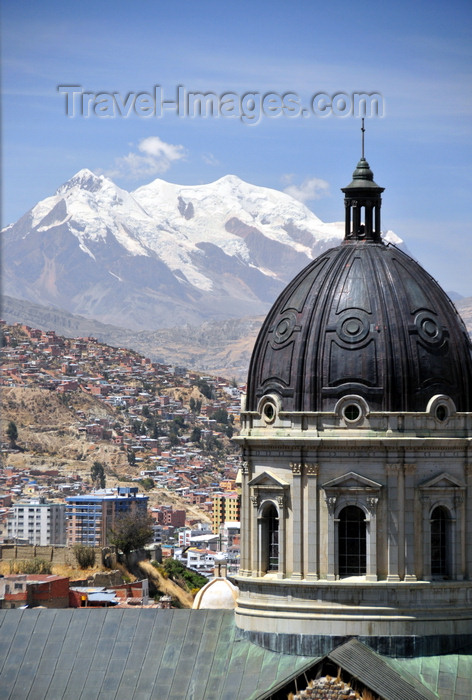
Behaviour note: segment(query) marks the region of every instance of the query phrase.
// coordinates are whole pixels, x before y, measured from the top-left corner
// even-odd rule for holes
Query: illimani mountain
[[[41,201],[15,223],[3,230],[4,293],[13,297],[54,307],[108,324],[136,330],[154,329],[265,314],[280,292],[294,275],[324,250],[339,243],[343,234],[343,223],[324,223],[305,206],[285,193],[249,184],[230,174],[207,185],[181,186],[158,179],[132,192],[120,188],[106,177],[84,169],[60,187],[55,194]],[[397,244],[401,240],[390,232],[386,235]]]

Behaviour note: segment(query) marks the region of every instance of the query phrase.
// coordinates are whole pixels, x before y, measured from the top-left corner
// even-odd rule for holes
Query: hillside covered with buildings
[[[109,347],[93,338],[67,338],[19,324],[9,326],[2,322],[1,358],[2,434],[0,480],[0,542],[17,544],[71,546],[80,543],[96,547],[106,546],[116,517],[124,510],[147,510],[153,518],[153,541],[164,548],[164,554],[176,555],[193,568],[208,573],[213,569],[214,553],[230,543],[232,567],[237,568],[239,553],[239,497],[237,487],[239,453],[231,438],[238,430],[241,386],[222,377],[204,376],[181,367],[155,363],[133,351]]]

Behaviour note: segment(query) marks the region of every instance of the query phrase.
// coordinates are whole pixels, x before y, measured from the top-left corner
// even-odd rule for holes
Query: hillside
[[[18,299],[4,295],[2,307],[2,317],[8,324],[25,323],[35,328],[46,330],[54,329],[58,334],[70,337],[92,336],[109,345],[132,349],[158,362],[174,365],[179,364],[191,369],[245,381],[254,342],[263,320],[263,316],[219,321],[207,321],[197,326],[188,324],[156,331],[133,331],[72,314],[64,310]]]
[[[92,338],[75,340],[63,338],[50,331],[3,326],[1,413],[2,465],[17,474],[17,483],[24,481],[20,475],[23,471],[35,478],[51,497],[62,496],[72,489],[84,492],[91,487],[91,467],[97,462],[103,465],[107,488],[132,482],[148,492],[151,506],[167,504],[186,510],[189,519],[209,521],[209,513],[181,497],[181,490],[205,489],[225,478],[234,478],[239,452],[229,438],[235,429],[239,411],[238,390],[223,381],[195,374],[183,376],[165,365],[154,363],[133,351],[107,346]],[[18,434],[13,444],[7,435],[7,428],[11,421],[15,424]],[[151,473],[154,478],[141,484],[143,470]]]
[[[167,364],[178,364],[194,370],[245,381],[253,346],[265,316],[227,320],[218,322],[206,321],[199,325],[184,325],[156,331],[133,331],[72,314],[66,311],[18,299],[4,295],[3,300],[2,317],[9,323],[22,322],[43,330],[54,329],[57,333],[67,336],[94,336],[100,341],[111,345],[134,349],[155,361]],[[472,336],[472,297],[456,300],[455,305],[465,322],[470,335]]]

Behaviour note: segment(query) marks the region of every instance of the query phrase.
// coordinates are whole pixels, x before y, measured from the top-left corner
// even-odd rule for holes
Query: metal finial
[[[361,157],[364,158],[364,135],[365,131],[364,124],[364,118],[362,118],[362,123],[361,130],[362,134],[361,138],[362,144],[362,150]]]

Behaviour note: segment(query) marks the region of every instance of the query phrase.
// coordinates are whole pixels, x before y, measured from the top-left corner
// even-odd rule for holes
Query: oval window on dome
[[[452,399],[446,395],[436,395],[429,400],[426,411],[439,422],[444,423],[450,419],[456,412],[456,408]]]
[[[267,422],[271,422],[274,420],[276,411],[274,406],[271,402],[267,402],[264,406],[263,411],[263,415],[265,419]]]
[[[444,404],[439,404],[436,408],[435,414],[437,419],[442,422],[446,420],[447,419],[449,414],[447,406]]]
[[[367,403],[362,397],[355,395],[349,395],[341,398],[337,403],[334,410],[337,414],[347,425],[351,426],[355,424],[360,424],[365,419],[369,412],[369,408]]]
[[[362,413],[361,407],[356,403],[348,403],[343,409],[343,415],[346,420],[351,422],[356,421],[361,417]]]
[[[263,421],[267,424],[272,424],[275,420],[280,409],[280,401],[279,397],[274,394],[270,394],[263,397],[259,403],[258,410],[260,414]]]

